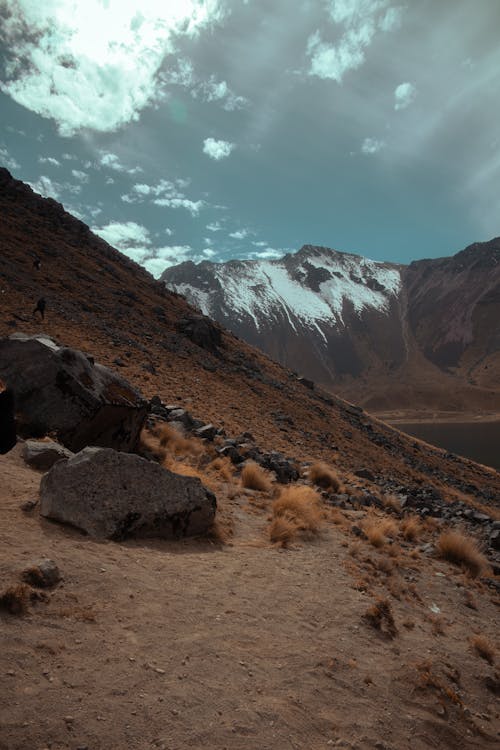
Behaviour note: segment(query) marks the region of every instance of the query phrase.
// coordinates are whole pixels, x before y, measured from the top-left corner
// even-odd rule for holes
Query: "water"
[[[493,467],[500,472],[500,422],[446,423],[399,423],[393,425],[398,429],[427,442],[478,462]]]

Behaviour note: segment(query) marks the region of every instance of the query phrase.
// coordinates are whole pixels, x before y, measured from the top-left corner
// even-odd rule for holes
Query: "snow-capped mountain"
[[[469,370],[476,368],[475,377],[488,382],[486,360],[496,359],[500,345],[498,327],[494,325],[491,316],[498,315],[500,282],[500,239],[487,243],[479,243],[451,258],[415,262],[409,266],[380,262],[323,247],[307,246],[278,260],[231,261],[219,264],[206,261],[196,265],[189,261],[168,269],[162,277],[168,288],[185,296],[188,301],[250,343],[258,346],[275,359],[320,383],[350,395],[351,383],[357,383],[352,395],[363,402],[363,383],[372,398],[374,380],[387,377],[394,379],[399,386],[416,374],[433,379],[455,367],[456,374],[467,359]],[[488,325],[482,325],[478,310],[489,319]],[[473,360],[464,355],[474,348]],[[482,372],[476,371],[482,361]]]

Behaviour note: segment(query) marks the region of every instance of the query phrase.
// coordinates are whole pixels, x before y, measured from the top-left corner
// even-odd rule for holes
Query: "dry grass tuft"
[[[224,520],[216,517],[207,532],[206,537],[208,541],[221,546],[228,544],[233,534],[233,530],[232,523],[226,519]]]
[[[259,465],[252,461],[248,461],[243,468],[241,474],[241,483],[244,488],[265,492],[269,492],[272,488],[272,484],[268,475]]]
[[[217,457],[209,464],[207,468],[214,471],[224,480],[228,482],[232,480],[234,476],[234,471],[233,466],[229,458],[225,457]]]
[[[437,543],[437,549],[441,557],[449,561],[466,569],[473,577],[477,577],[487,570],[489,566],[487,560],[478,548],[475,540],[457,531],[445,531],[440,536]]]
[[[301,485],[294,485],[282,489],[278,498],[273,504],[273,517],[269,531],[272,542],[284,547],[298,536],[305,536],[317,534],[321,528],[322,518],[319,494],[311,488]]]
[[[26,613],[31,596],[31,589],[25,582],[8,587],[4,592],[0,594],[0,609],[8,612],[14,615],[22,615]]]
[[[419,518],[416,516],[409,516],[402,521],[401,525],[401,529],[403,537],[406,541],[414,541],[418,539],[423,532],[423,528]]]
[[[496,651],[493,645],[484,635],[478,634],[471,637],[470,640],[471,645],[478,655],[485,660],[491,665],[493,665],[495,661],[495,655]]]
[[[401,503],[398,497],[394,495],[389,494],[382,497],[382,502],[385,508],[391,509],[397,513],[400,513],[401,509]]]
[[[160,446],[167,449],[176,456],[199,456],[204,452],[205,448],[201,440],[194,438],[187,438],[183,435],[171,425],[167,423],[160,427],[158,434]]]
[[[362,524],[362,528],[365,535],[369,541],[374,547],[379,548],[385,545],[388,537],[392,538],[398,534],[398,527],[395,521],[390,518],[376,518],[372,516],[368,516]]]
[[[335,470],[324,463],[319,462],[312,465],[309,470],[309,478],[312,483],[324,489],[331,489],[336,493],[340,491],[342,487],[342,484]]]
[[[390,604],[388,600],[380,597],[365,613],[364,616],[368,623],[378,630],[386,632],[390,638],[394,638],[398,632]]]

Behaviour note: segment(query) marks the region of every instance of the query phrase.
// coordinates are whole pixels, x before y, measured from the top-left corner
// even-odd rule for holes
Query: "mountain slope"
[[[393,409],[411,406],[460,410],[465,404],[476,409],[500,408],[500,336],[496,322],[500,314],[500,239],[474,245],[452,258],[416,262],[406,266],[373,261],[321,247],[305,246],[298,252],[274,261],[231,261],[224,264],[187,262],[166,270],[162,277],[168,287],[184,295],[191,303],[273,357],[318,382],[372,408]]]

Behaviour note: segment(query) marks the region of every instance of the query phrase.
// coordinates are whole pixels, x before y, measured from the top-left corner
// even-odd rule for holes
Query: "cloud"
[[[97,0],[76,3],[65,0],[45,0],[41,3],[30,0],[3,0],[2,35],[6,53],[5,73],[0,89],[21,105],[56,122],[61,135],[69,136],[84,128],[108,133],[138,118],[141,111],[162,98],[161,82],[158,74],[165,57],[176,52],[176,40],[181,37],[195,37],[204,28],[222,18],[223,14],[219,0],[178,0],[174,2],[159,2],[155,0],[128,0],[124,2],[104,2]]]
[[[396,110],[401,110],[407,108],[415,100],[417,93],[416,87],[412,83],[406,82],[398,85],[394,92],[395,103],[394,108]]]
[[[221,231],[223,227],[222,226],[219,221],[215,221],[206,225],[206,229],[212,232],[216,232]]]
[[[180,188],[188,185],[190,180],[182,179],[177,179],[173,181],[162,179],[155,185],[151,185],[144,183],[134,184],[130,193],[121,196],[121,200],[129,204],[142,203],[149,199],[155,205],[161,207],[167,207],[175,209],[183,208],[190,212],[193,216],[198,214],[203,207],[208,204],[202,200],[193,200],[187,197]]]
[[[189,59],[181,58],[176,61],[177,67],[161,74],[161,79],[167,86],[176,85],[190,90],[191,96],[195,99],[199,99],[205,102],[220,102],[223,108],[227,111],[233,111],[242,108],[248,104],[248,100],[244,97],[236,95],[229,86],[225,80],[218,80],[215,75],[211,75],[208,80],[201,79],[195,72],[193,64]]]
[[[285,249],[281,250],[269,247],[265,249],[260,251],[256,251],[249,254],[249,257],[255,259],[261,259],[261,260],[282,258],[289,251]]]
[[[8,169],[12,171],[20,169],[20,164],[9,154],[8,150],[4,147],[0,147],[0,163]]]
[[[235,147],[235,144],[222,140],[217,140],[211,137],[205,139],[203,145],[203,153],[204,153],[211,158],[218,161],[229,156]]]
[[[116,154],[107,152],[100,152],[99,164],[104,167],[111,169],[118,172],[126,173],[130,175],[134,175],[143,172],[142,168],[138,166],[131,168],[125,166]]]
[[[229,234],[229,237],[239,240],[244,239],[248,236],[249,232],[245,229],[241,230],[239,230]]]
[[[386,145],[384,141],[372,138],[364,138],[361,148],[363,154],[371,155],[380,152]]]
[[[76,170],[74,169],[70,171],[74,178],[86,184],[89,180],[89,175],[84,172],[80,170]]]
[[[38,162],[42,164],[49,164],[56,167],[60,167],[60,163],[56,158],[52,157],[44,157],[42,156],[38,158]]]
[[[151,241],[149,232],[144,226],[132,221],[126,222],[112,222],[102,227],[92,226],[92,231],[118,250],[137,262],[141,262],[145,260],[147,256],[151,251]]]
[[[324,79],[334,80],[340,83],[347,72],[361,67],[365,60],[366,51],[378,33],[391,31],[398,27],[401,19],[401,9],[390,6],[389,0],[330,0],[328,4],[329,15],[334,24],[340,28],[340,37],[335,43],[323,42],[319,29],[308,38],[307,54],[310,59],[309,74]]]
[[[27,182],[37,194],[38,193],[44,197],[51,198],[58,201],[62,201],[62,196],[66,193],[70,193],[77,196],[81,191],[81,186],[72,184],[67,182],[62,183],[51,179],[48,176],[42,175],[35,182]],[[80,214],[77,215],[74,210],[67,207],[67,210],[81,218]]]

